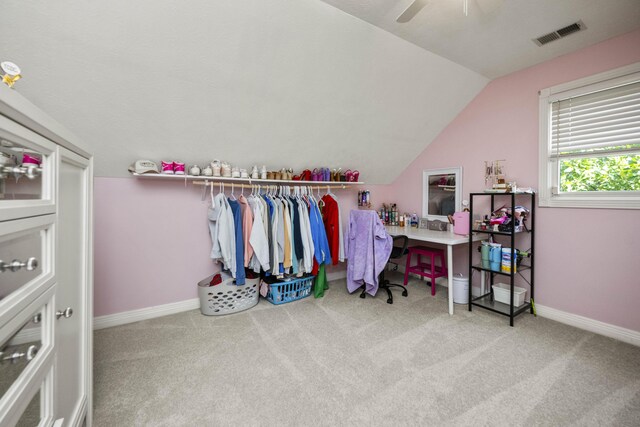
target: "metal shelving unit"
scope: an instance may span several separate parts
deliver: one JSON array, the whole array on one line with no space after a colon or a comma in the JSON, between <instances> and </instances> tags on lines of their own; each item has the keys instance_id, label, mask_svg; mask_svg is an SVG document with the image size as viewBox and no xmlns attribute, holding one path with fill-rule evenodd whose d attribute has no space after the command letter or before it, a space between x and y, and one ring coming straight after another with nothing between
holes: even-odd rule
<instances>
[{"instance_id":1,"label":"metal shelving unit","mask_svg":"<svg viewBox=\"0 0 640 427\"><path fill-rule=\"evenodd\" d=\"M512 256L510 272L505 272L473 264L473 253L474 247L472 239L469 240L469 301L468 308L471 312L474 305L502 315L508 316L510 320L510 326L514 326L514 317L528 310L533 313L534 286L535 238L535 193L470 193L470 237L473 232L485 233L490 235L507 237L511 248L516 248L516 236L520 240L530 237L530 250L529 265L519 265L516 272L517 256ZM513 214L517 199L526 199L530 213L527 219L529 223L528 228L522 231L514 231L515 221L511 220L510 230L504 231L477 230L473 229L474 215L474 199L490 197L490 212L494 212L496 208L496 200L510 201L511 210ZM495 301L493 291L495 275L509 277L510 297L510 305ZM518 307L514 306L514 294L515 278L519 273L530 286L529 301ZM472 297L473 281L473 270L489 273L489 292L477 297ZM528 271L529 281L522 273Z\"/></svg>"}]
</instances>

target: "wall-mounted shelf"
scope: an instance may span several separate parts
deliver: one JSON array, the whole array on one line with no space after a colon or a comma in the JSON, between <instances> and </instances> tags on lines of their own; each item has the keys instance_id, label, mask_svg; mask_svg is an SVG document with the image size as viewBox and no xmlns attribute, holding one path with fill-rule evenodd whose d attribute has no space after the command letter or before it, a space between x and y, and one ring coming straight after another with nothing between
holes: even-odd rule
<instances>
[{"instance_id":1,"label":"wall-mounted shelf","mask_svg":"<svg viewBox=\"0 0 640 427\"><path fill-rule=\"evenodd\" d=\"M293 185L320 186L324 187L328 186L345 188L351 186L364 185L364 182L320 181L306 181L288 180L260 179L242 178L220 177L197 175L199 176L189 175L155 174L142 174L132 173L132 176L147 179L170 180L195 181L203 181L228 183L270 185Z\"/></svg>"}]
</instances>

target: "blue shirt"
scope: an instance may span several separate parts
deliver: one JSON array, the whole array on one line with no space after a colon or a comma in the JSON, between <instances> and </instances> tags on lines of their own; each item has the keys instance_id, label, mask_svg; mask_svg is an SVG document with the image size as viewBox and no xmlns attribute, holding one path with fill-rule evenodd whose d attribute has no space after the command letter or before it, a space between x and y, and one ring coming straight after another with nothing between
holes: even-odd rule
<instances>
[{"instance_id":1,"label":"blue shirt","mask_svg":"<svg viewBox=\"0 0 640 427\"><path fill-rule=\"evenodd\" d=\"M234 219L235 227L236 249L236 285L244 285L246 277L245 275L244 260L244 248L242 224L241 209L239 202L235 200L227 199L232 210Z\"/></svg>"},{"instance_id":2,"label":"blue shirt","mask_svg":"<svg viewBox=\"0 0 640 427\"><path fill-rule=\"evenodd\" d=\"M312 201L310 208L310 225L312 237L314 243L315 251L314 255L319 265L324 263L331 264L332 262L327 236L319 209L316 203Z\"/></svg>"}]
</instances>

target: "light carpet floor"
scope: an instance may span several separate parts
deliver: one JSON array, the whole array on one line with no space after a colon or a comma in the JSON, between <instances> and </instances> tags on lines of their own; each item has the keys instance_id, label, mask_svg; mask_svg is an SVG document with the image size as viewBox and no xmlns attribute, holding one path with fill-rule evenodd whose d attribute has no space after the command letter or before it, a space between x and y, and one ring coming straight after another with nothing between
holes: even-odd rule
<instances>
[{"instance_id":1,"label":"light carpet floor","mask_svg":"<svg viewBox=\"0 0 640 427\"><path fill-rule=\"evenodd\" d=\"M347 293L344 281L333 282L324 299L309 298L277 307L263 300L250 311L221 317L205 317L196 310L95 332L94 397L94 425L99 426L269 426L404 425L516 426L533 425L560 426L640 426L640 348L525 313L517 317L515 327L508 327L508 318L477 308L472 312L458 304L453 318L447 314L446 288L440 287L434 299L423 281L411 280L407 299L394 290L394 305L387 305L384 294L364 299Z\"/></svg>"}]
</instances>

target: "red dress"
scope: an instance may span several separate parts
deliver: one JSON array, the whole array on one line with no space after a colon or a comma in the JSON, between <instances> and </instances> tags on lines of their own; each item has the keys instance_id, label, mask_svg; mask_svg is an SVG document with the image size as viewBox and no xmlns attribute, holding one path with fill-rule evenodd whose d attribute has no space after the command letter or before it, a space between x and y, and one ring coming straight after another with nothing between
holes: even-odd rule
<instances>
[{"instance_id":1,"label":"red dress","mask_svg":"<svg viewBox=\"0 0 640 427\"><path fill-rule=\"evenodd\" d=\"M333 265L338 265L339 260L340 229L341 225L339 221L339 209L337 201L331 195L326 195L321 199L324 203L324 207L322 210L323 221L326 233Z\"/></svg>"}]
</instances>

